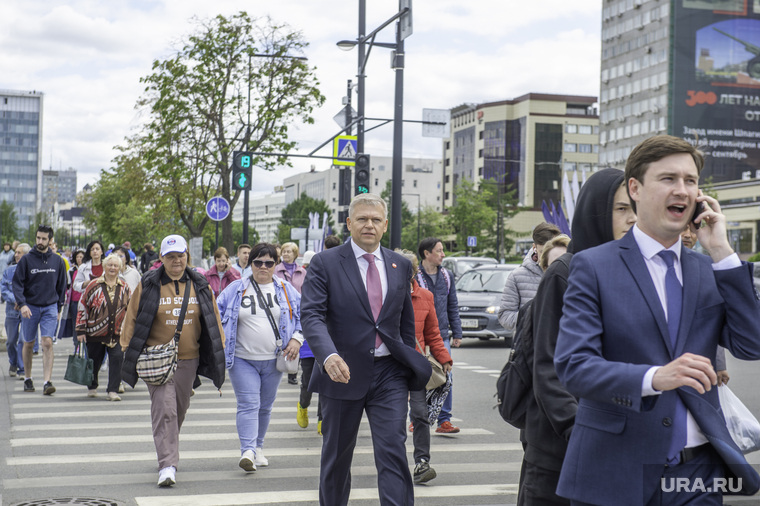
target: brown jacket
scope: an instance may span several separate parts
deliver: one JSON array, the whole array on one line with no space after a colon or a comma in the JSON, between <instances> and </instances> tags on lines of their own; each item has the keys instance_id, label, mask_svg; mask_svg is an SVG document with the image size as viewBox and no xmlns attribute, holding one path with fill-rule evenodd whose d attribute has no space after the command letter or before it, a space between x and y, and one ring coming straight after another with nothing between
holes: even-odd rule
<instances>
[{"instance_id":1,"label":"brown jacket","mask_svg":"<svg viewBox=\"0 0 760 506\"><path fill-rule=\"evenodd\" d=\"M121 278L117 279L115 295L115 300L111 301L107 294L107 287L104 275L88 283L79 301L76 322L76 334L86 336L87 342L100 342L112 346L118 342L122 325L131 294L129 288Z\"/></svg>"}]
</instances>

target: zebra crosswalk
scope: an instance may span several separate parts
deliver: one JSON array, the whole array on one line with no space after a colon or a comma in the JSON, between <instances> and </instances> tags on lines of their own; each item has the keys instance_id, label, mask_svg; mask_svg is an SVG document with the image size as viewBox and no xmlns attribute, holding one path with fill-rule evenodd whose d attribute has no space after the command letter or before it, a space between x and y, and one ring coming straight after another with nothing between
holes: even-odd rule
<instances>
[{"instance_id":1,"label":"zebra crosswalk","mask_svg":"<svg viewBox=\"0 0 760 506\"><path fill-rule=\"evenodd\" d=\"M315 504L318 500L319 462L322 440L316 431L316 395L310 408L311 424L303 430L295 422L298 387L281 382L264 448L270 465L249 475L238 469L239 445L235 424L236 402L230 383L226 381L220 393L206 380L194 395L180 436L180 463L175 487L160 490L156 485L157 465L151 430L147 388L141 383L122 394L122 402L108 402L103 391L98 398L87 398L87 388L62 381L69 347L57 344L53 380L58 391L52 396L23 392L23 382L7 377L7 366L2 366L4 393L0 398L0 403L7 403L5 417L0 417L0 429L7 437L0 439L0 458L2 462L2 504L55 504L46 499L72 497L110 500L108 504L146 506L193 505ZM477 427L469 418L458 435L432 435L432 463L439 476L426 485L415 487L416 504L437 505L514 504L516 497L522 447L514 436L507 437L488 423ZM360 430L353 462L351 504L378 504L371 435L365 418ZM471 377L473 384L492 384L492 369L462 365L458 375L484 371ZM407 441L408 461L413 464L411 434ZM41 360L35 358L34 371L41 373ZM490 416L491 405L483 407L484 417ZM460 386L458 395L468 395Z\"/></svg>"}]
</instances>

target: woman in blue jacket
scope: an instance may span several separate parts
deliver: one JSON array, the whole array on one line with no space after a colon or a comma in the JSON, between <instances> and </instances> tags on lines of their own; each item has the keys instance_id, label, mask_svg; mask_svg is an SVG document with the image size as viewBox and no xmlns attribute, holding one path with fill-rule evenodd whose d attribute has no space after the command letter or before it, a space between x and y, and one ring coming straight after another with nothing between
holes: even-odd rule
<instances>
[{"instance_id":1,"label":"woman in blue jacket","mask_svg":"<svg viewBox=\"0 0 760 506\"><path fill-rule=\"evenodd\" d=\"M257 466L267 466L268 462L263 453L262 449L273 406L282 375L276 368L276 354L280 349L288 360L297 360L299 350L304 340L301 332L300 313L300 294L291 284L274 276L274 269L278 260L277 249L273 244L259 243L252 248L249 258L252 276L235 281L222 291L217 300L222 319L226 340L225 351L226 365L237 401L237 428L241 446L241 457L238 465L247 472L254 472Z\"/></svg>"}]
</instances>

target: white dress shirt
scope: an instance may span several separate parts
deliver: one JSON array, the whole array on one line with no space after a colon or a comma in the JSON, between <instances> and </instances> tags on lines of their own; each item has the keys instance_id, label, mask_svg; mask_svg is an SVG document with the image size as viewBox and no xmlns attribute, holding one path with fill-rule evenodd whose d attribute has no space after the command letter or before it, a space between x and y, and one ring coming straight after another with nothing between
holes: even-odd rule
<instances>
[{"instance_id":1,"label":"white dress shirt","mask_svg":"<svg viewBox=\"0 0 760 506\"><path fill-rule=\"evenodd\" d=\"M381 283L382 291L382 299L384 304L388 289L388 283L386 269L379 245L376 250L372 252L378 272ZM362 256L368 253L355 244L351 238L351 244L362 279L363 284L366 291L367 283L367 273L369 266L369 262ZM389 356L390 352L384 343L375 350L375 357Z\"/></svg>"},{"instance_id":2,"label":"white dress shirt","mask_svg":"<svg viewBox=\"0 0 760 506\"><path fill-rule=\"evenodd\" d=\"M657 241L640 230L638 226L634 224L633 235L643 257L657 293L667 321L667 299L665 283L665 279L668 268L665 262L657 253L666 249ZM687 409L687 440L686 447L695 447L708 442L691 413ZM642 396L658 395L663 393L654 389L652 385L653 377L656 372L661 366L654 366L647 371L642 382ZM680 257L682 248L680 236L678 241L667 250L672 251L677 255L673 265L679 281L683 287L683 276ZM736 253L719 262L712 264L714 270L720 270L734 268L741 265L738 255Z\"/></svg>"}]
</instances>

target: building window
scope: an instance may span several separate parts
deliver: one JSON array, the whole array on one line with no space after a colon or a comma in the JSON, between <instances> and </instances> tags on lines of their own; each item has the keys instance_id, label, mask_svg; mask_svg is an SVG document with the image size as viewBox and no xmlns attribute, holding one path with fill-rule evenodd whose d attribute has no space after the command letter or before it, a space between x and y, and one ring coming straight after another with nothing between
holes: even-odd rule
<instances>
[{"instance_id":1,"label":"building window","mask_svg":"<svg viewBox=\"0 0 760 506\"><path fill-rule=\"evenodd\" d=\"M564 170L569 171L575 171L576 169L576 163L574 162L564 162L563 166Z\"/></svg>"},{"instance_id":2,"label":"building window","mask_svg":"<svg viewBox=\"0 0 760 506\"><path fill-rule=\"evenodd\" d=\"M445 183L447 183L447 185L450 181L450 175L446 175L445 178Z\"/></svg>"},{"instance_id":3,"label":"building window","mask_svg":"<svg viewBox=\"0 0 760 506\"><path fill-rule=\"evenodd\" d=\"M446 158L445 162L445 166L450 166L450 159L448 158Z\"/></svg>"},{"instance_id":4,"label":"building window","mask_svg":"<svg viewBox=\"0 0 760 506\"><path fill-rule=\"evenodd\" d=\"M565 143L564 146L564 152L577 152L577 144L573 143Z\"/></svg>"},{"instance_id":5,"label":"building window","mask_svg":"<svg viewBox=\"0 0 760 506\"><path fill-rule=\"evenodd\" d=\"M578 152L583 153L591 153L592 151L592 145L590 144L579 144L578 147Z\"/></svg>"},{"instance_id":6,"label":"building window","mask_svg":"<svg viewBox=\"0 0 760 506\"><path fill-rule=\"evenodd\" d=\"M478 174L479 176L483 176L483 169L484 171L483 167L480 167L478 170Z\"/></svg>"},{"instance_id":7,"label":"building window","mask_svg":"<svg viewBox=\"0 0 760 506\"><path fill-rule=\"evenodd\" d=\"M379 179L377 178L375 178L374 182L374 186L377 187L379 186Z\"/></svg>"},{"instance_id":8,"label":"building window","mask_svg":"<svg viewBox=\"0 0 760 506\"><path fill-rule=\"evenodd\" d=\"M479 133L479 139L481 139L481 141L484 137L484 131L481 130Z\"/></svg>"},{"instance_id":9,"label":"building window","mask_svg":"<svg viewBox=\"0 0 760 506\"><path fill-rule=\"evenodd\" d=\"M413 188L417 188L417 186L418 180L414 179L416 180L413 180Z\"/></svg>"},{"instance_id":10,"label":"building window","mask_svg":"<svg viewBox=\"0 0 760 506\"><path fill-rule=\"evenodd\" d=\"M478 154L479 156L479 158L483 158L483 153L484 153L483 149L480 149Z\"/></svg>"},{"instance_id":11,"label":"building window","mask_svg":"<svg viewBox=\"0 0 760 506\"><path fill-rule=\"evenodd\" d=\"M578 133L583 134L592 134L592 126L590 125L581 125L580 124Z\"/></svg>"},{"instance_id":12,"label":"building window","mask_svg":"<svg viewBox=\"0 0 760 506\"><path fill-rule=\"evenodd\" d=\"M450 197L449 198L450 193L449 192L445 192L445 196L444 198L448 200Z\"/></svg>"},{"instance_id":13,"label":"building window","mask_svg":"<svg viewBox=\"0 0 760 506\"><path fill-rule=\"evenodd\" d=\"M565 129L566 133L578 133L578 125L572 124L567 124Z\"/></svg>"},{"instance_id":14,"label":"building window","mask_svg":"<svg viewBox=\"0 0 760 506\"><path fill-rule=\"evenodd\" d=\"M450 141L446 141L446 150L449 150L451 148L451 144Z\"/></svg>"}]
</instances>

